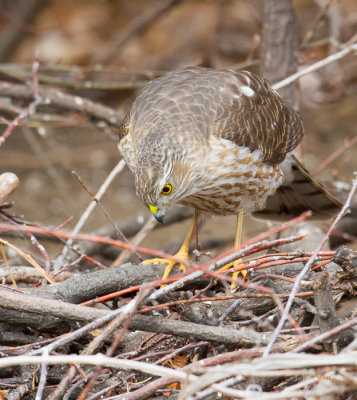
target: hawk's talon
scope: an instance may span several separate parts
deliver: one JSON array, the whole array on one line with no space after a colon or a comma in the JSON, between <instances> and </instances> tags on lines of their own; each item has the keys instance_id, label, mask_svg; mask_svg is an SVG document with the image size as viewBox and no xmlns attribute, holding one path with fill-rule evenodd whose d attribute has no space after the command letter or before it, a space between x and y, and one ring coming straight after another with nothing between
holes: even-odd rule
<instances>
[{"instance_id":1,"label":"hawk's talon","mask_svg":"<svg viewBox=\"0 0 357 400\"><path fill-rule=\"evenodd\" d=\"M179 270L183 272L184 274L186 271L186 267L185 265L174 260L162 258L154 258L152 259L145 260L144 259L143 264L147 265L154 264L167 264L163 275L161 279L163 280L167 279L170 274L172 269L176 264L180 264ZM186 248L182 248L173 256L176 258L180 259L184 261L190 261L189 257L188 256L188 252Z\"/></svg>"}]
</instances>

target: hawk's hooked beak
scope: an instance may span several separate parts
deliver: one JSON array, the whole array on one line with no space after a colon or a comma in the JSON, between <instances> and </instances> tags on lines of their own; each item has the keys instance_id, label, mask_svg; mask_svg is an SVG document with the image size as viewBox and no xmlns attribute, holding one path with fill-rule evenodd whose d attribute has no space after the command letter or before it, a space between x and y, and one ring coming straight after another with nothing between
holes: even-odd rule
<instances>
[{"instance_id":1,"label":"hawk's hooked beak","mask_svg":"<svg viewBox=\"0 0 357 400\"><path fill-rule=\"evenodd\" d=\"M150 211L154 216L156 220L160 223L164 223L165 210L159 210L158 207L154 206L150 204L149 207Z\"/></svg>"}]
</instances>

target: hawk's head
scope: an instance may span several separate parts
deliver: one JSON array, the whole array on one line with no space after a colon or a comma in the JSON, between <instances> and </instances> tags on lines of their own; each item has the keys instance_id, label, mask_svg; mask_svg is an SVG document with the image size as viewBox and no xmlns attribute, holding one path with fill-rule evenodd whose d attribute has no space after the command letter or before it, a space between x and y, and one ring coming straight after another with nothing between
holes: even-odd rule
<instances>
[{"instance_id":1,"label":"hawk's head","mask_svg":"<svg viewBox=\"0 0 357 400\"><path fill-rule=\"evenodd\" d=\"M195 167L196 161L200 158L192 156L193 153L187 154L184 150L182 144L178 143L173 140L165 141L169 136L162 134L150 134L144 137L137 150L136 159L135 183L137 194L144 202L158 221L163 222L164 215L171 206L196 192L197 188L197 180L199 168Z\"/></svg>"}]
</instances>

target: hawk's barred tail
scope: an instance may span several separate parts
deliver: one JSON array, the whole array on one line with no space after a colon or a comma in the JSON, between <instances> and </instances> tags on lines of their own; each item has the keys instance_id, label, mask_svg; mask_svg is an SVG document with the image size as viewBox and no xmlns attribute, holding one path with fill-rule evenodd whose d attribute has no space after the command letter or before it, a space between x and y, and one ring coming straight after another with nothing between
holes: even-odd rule
<instances>
[{"instance_id":1,"label":"hawk's barred tail","mask_svg":"<svg viewBox=\"0 0 357 400\"><path fill-rule=\"evenodd\" d=\"M266 208L260 211L254 212L253 215L260 219L266 219L279 221L283 221L299 215L305 211L311 210L313 213L311 219L316 220L331 219L338 213L342 205L337 199L326 191L320 183L316 181L297 159L293 157L294 161L292 165L293 179L289 184L283 185L277 189L276 193L267 199Z\"/></svg>"}]
</instances>

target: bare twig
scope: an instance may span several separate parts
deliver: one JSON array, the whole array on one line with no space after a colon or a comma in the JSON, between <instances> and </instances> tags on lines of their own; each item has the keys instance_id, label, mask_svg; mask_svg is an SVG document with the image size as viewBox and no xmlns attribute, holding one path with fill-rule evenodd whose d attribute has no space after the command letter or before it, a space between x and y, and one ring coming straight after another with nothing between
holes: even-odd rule
<instances>
[{"instance_id":1,"label":"bare twig","mask_svg":"<svg viewBox=\"0 0 357 400\"><path fill-rule=\"evenodd\" d=\"M91 197L93 201L94 202L95 202L111 224L115 230L115 233L119 235L124 242L129 243L128 239L126 237L123 233L119 228L115 222L111 217L103 205L100 201L100 199L94 195L88 187L83 181L78 174L74 171L73 172L73 173L81 185L87 192ZM139 261L143 261L140 255L136 252L134 252ZM122 159L119 163L123 163Z\"/></svg>"},{"instance_id":2,"label":"bare twig","mask_svg":"<svg viewBox=\"0 0 357 400\"><path fill-rule=\"evenodd\" d=\"M32 233L28 232L24 232L24 236L25 234L30 240L33 245L36 246L43 256L45 262L46 268L46 272L49 273L50 271L51 264L51 260L45 248L37 239ZM18 223L4 214L3 213L2 218L9 223L16 226Z\"/></svg>"},{"instance_id":3,"label":"bare twig","mask_svg":"<svg viewBox=\"0 0 357 400\"><path fill-rule=\"evenodd\" d=\"M333 355L296 354L293 358L290 353L271 355L267 358L258 358L252 361L237 363L212 368L212 370L200 367L200 362L195 369L174 369L126 359L108 357L101 354L93 355L55 355L29 356L5 357L0 360L0 366L3 368L20 365L49 364L49 365L68 364L72 363L85 365L104 366L115 369L134 370L153 375L170 378L180 381L185 381L187 385L184 389L186 399L191 399L190 395L196 393L201 389L208 387L219 393L231 394L235 397L241 397L250 394L242 390L230 390L223 384L217 382L232 377L242 377L241 381L246 377L267 377L298 376L315 377L318 370L321 366L332 367L356 367L357 360L354 352ZM290 392L291 397L284 393L274 393L274 396L260 393L255 397L251 391L249 398L255 400L262 399L266 400L304 397L301 392ZM197 374L205 373L205 378L202 382ZM120 399L128 398L126 393ZM343 386L344 380L338 380ZM141 399L147 398L144 395Z\"/></svg>"},{"instance_id":4,"label":"bare twig","mask_svg":"<svg viewBox=\"0 0 357 400\"><path fill-rule=\"evenodd\" d=\"M224 265L257 250L266 248L277 245L275 240L269 243L260 243L257 245L253 245L238 252L236 252L220 260L216 263L211 264L202 271L198 270L187 276L180 279L176 282L154 291L145 301L145 303L153 301L159 298L173 290L182 286L193 279L199 277L213 269L222 267ZM118 315L122 313L127 313L130 309L130 303L122 307L101 317L81 328L59 339L46 347L49 353L55 349L66 344L88 332L101 326L110 321ZM32 354L41 353L41 348L37 350ZM216 330L212 332L216 335Z\"/></svg>"},{"instance_id":5,"label":"bare twig","mask_svg":"<svg viewBox=\"0 0 357 400\"><path fill-rule=\"evenodd\" d=\"M17 285L12 273L11 269L8 263L7 258L5 253L3 244L0 241L0 246L1 254L5 263L9 275L12 283L15 289L16 287L17 289Z\"/></svg>"},{"instance_id":6,"label":"bare twig","mask_svg":"<svg viewBox=\"0 0 357 400\"><path fill-rule=\"evenodd\" d=\"M138 246L147 236L157 225L157 222L153 216L150 216L150 217L140 230L131 241L131 242L134 246ZM112 264L111 266L114 267L118 266L122 264L127 261L130 255L130 253L128 250L124 250L117 258Z\"/></svg>"},{"instance_id":7,"label":"bare twig","mask_svg":"<svg viewBox=\"0 0 357 400\"><path fill-rule=\"evenodd\" d=\"M296 73L272 85L273 90L279 90L279 89L288 85L305 75L321 68L335 61L343 58L347 55L356 51L357 51L357 44L353 42L357 41L357 37L355 36L350 40L349 40L347 45L344 46L342 50L323 59L307 67L302 69ZM349 42L353 39L352 43Z\"/></svg>"},{"instance_id":8,"label":"bare twig","mask_svg":"<svg viewBox=\"0 0 357 400\"><path fill-rule=\"evenodd\" d=\"M41 371L39 383L37 389L35 400L42 400L43 398L43 392L46 382L48 370L48 364L45 363L41 365ZM44 355L46 356L50 355L45 351L44 350Z\"/></svg>"},{"instance_id":9,"label":"bare twig","mask_svg":"<svg viewBox=\"0 0 357 400\"><path fill-rule=\"evenodd\" d=\"M150 284L144 284L132 303L132 307L122 328L119 334L117 335L109 348L106 353L107 357L112 357L127 330L128 330L130 323L141 304L143 300L147 295L150 289ZM123 318L121 314L108 324L107 327L94 339L89 347L93 349L99 348L104 342L104 340L110 336L123 322ZM102 367L99 367L95 372L93 376L86 386L80 394L77 400L84 400L87 398L90 388L92 387L99 375L102 370Z\"/></svg>"},{"instance_id":10,"label":"bare twig","mask_svg":"<svg viewBox=\"0 0 357 400\"><path fill-rule=\"evenodd\" d=\"M0 238L0 243L9 247L12 249L24 258L32 265L38 270L39 270L49 283L55 283L55 282L46 272L33 258L31 255L24 252L17 247L6 241Z\"/></svg>"},{"instance_id":11,"label":"bare twig","mask_svg":"<svg viewBox=\"0 0 357 400\"><path fill-rule=\"evenodd\" d=\"M151 80L164 74L166 71L138 69L126 69L121 67L97 65L81 66L75 65L47 64L40 67L38 77L39 83L48 85L57 86L62 88L88 90L105 90L110 91L115 90L136 89L144 87ZM30 69L28 65L20 64L7 63L5 64L0 64L0 72L7 76L21 81L26 82L31 75ZM87 74L113 74L113 77L105 80L96 81L87 79Z\"/></svg>"},{"instance_id":12,"label":"bare twig","mask_svg":"<svg viewBox=\"0 0 357 400\"><path fill-rule=\"evenodd\" d=\"M357 325L357 318L353 318L348 321L339 325L336 327L319 335L318 335L299 346L292 350L290 352L297 353L307 349L311 347L315 344L330 338L344 331Z\"/></svg>"}]
</instances>

